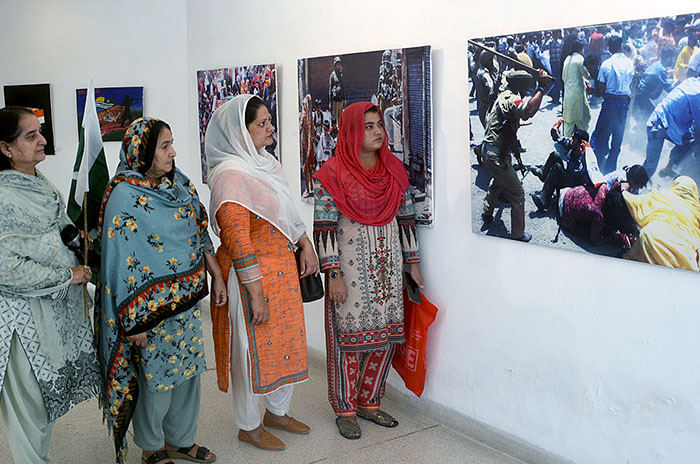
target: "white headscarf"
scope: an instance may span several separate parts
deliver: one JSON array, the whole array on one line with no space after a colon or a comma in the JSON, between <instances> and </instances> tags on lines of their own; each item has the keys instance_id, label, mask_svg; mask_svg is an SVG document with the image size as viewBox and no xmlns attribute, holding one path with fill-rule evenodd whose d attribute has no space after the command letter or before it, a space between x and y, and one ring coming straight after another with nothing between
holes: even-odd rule
<instances>
[{"instance_id":1,"label":"white headscarf","mask_svg":"<svg viewBox=\"0 0 700 464\"><path fill-rule=\"evenodd\" d=\"M271 223L295 244L304 234L306 228L294 204L288 184L279 162L263 148L257 151L245 124L245 112L247 104L253 95L246 94L237 96L217 109L213 115L206 130L205 145L208 167L208 182L211 192L210 208L212 212L214 232L220 236L220 228L216 220L216 214L221 205L228 202L237 203Z\"/></svg>"}]
</instances>

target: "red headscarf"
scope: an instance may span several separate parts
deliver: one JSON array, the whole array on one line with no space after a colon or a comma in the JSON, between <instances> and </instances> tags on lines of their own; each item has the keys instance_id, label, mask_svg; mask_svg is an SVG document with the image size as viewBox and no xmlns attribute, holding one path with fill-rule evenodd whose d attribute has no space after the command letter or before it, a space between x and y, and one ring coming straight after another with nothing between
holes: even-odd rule
<instances>
[{"instance_id":1,"label":"red headscarf","mask_svg":"<svg viewBox=\"0 0 700 464\"><path fill-rule=\"evenodd\" d=\"M368 170L363 167L359 159L365 133L364 123L365 113L373 107L378 112L383 123L383 117L380 110L370 102L359 102L349 106L341 113L338 139L334 157L327 161L314 177L319 180L332 197L341 213L347 217L365 225L379 226L388 224L396 215L400 203L409 185L407 173L402 163L388 149L386 129L384 132L384 142L378 150L379 159L374 167Z\"/></svg>"}]
</instances>

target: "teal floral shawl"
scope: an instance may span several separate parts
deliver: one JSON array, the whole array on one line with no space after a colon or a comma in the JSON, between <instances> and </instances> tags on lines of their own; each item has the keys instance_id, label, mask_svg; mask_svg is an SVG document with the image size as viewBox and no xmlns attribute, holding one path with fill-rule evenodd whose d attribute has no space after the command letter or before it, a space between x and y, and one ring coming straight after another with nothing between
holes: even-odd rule
<instances>
[{"instance_id":1,"label":"teal floral shawl","mask_svg":"<svg viewBox=\"0 0 700 464\"><path fill-rule=\"evenodd\" d=\"M207 292L204 253L215 253L206 229L208 222L206 212L191 181L179 170L158 179L151 179L138 172L149 138L157 139L157 134L149 134L149 120L139 119L130 126L125 135L121 150L118 172L107 187L102 203L99 221L102 254L101 269L100 307L95 318L99 357L102 367L104 390L101 402L109 429L113 432L118 463L124 462L126 454L126 433L138 399L137 366L139 353L126 338L153 328L165 319L191 309Z\"/></svg>"}]
</instances>

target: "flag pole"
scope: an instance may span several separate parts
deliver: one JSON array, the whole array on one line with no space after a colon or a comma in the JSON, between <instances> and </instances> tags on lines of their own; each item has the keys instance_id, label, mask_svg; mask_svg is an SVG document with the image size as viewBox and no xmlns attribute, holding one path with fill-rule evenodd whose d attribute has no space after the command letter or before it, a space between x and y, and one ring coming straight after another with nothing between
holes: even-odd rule
<instances>
[{"instance_id":1,"label":"flag pole","mask_svg":"<svg viewBox=\"0 0 700 464\"><path fill-rule=\"evenodd\" d=\"M86 267L88 264L88 258L89 246L88 239L89 233L88 229L87 208L87 191L83 195L83 212L84 246L83 244L84 263L83 263ZM84 297L85 317L85 321L89 321L88 294L87 281L84 286Z\"/></svg>"}]
</instances>

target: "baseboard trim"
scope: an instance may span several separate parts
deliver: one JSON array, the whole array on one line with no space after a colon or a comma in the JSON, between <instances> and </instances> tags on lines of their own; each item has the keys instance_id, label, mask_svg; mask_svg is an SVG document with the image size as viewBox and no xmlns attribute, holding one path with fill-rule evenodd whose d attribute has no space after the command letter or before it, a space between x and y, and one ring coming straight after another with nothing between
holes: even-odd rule
<instances>
[{"instance_id":1,"label":"baseboard trim","mask_svg":"<svg viewBox=\"0 0 700 464\"><path fill-rule=\"evenodd\" d=\"M523 462L533 464L575 464L574 462L552 453L501 430L482 422L450 409L431 400L418 398L397 389L387 383L385 396L392 401L399 403L416 411L423 416L436 422L450 430ZM325 353L312 347L308 347L308 358L310 362L325 369L326 363Z\"/></svg>"}]
</instances>

